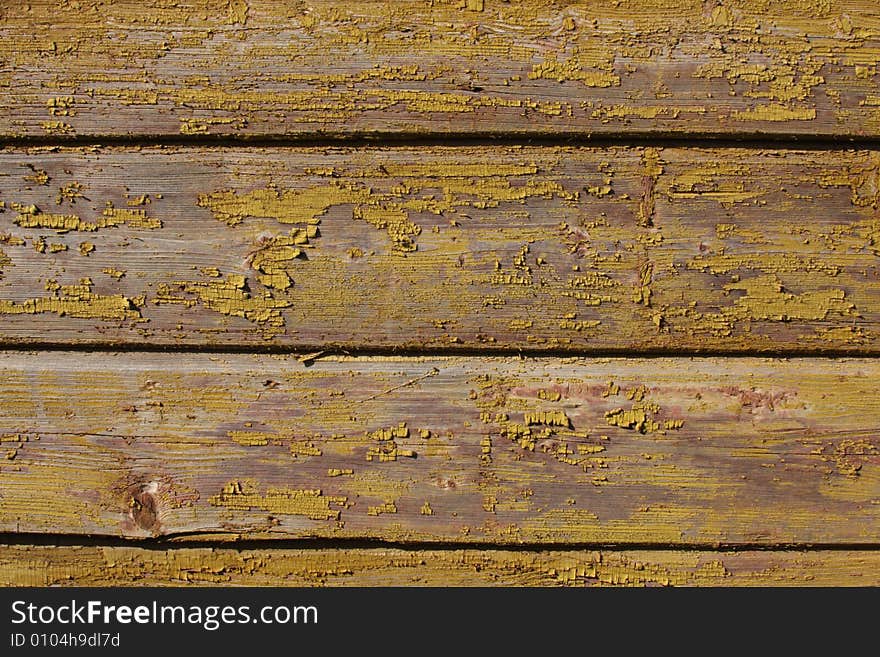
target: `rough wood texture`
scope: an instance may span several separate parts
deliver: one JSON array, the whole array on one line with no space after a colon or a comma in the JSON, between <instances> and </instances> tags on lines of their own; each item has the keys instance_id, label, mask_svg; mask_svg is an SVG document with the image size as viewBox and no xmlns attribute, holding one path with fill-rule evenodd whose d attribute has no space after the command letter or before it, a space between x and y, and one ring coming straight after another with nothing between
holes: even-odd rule
<instances>
[{"instance_id":1,"label":"rough wood texture","mask_svg":"<svg viewBox=\"0 0 880 657\"><path fill-rule=\"evenodd\" d=\"M876 360L652 359L319 359L309 367L289 356L151 354L9 353L0 356L0 430L6 457L0 467L0 531L93 534L132 537L226 534L253 537L369 537L397 541L571 544L825 544L876 545L880 536L880 400L875 393L880 367Z\"/></svg>"},{"instance_id":2,"label":"rough wood texture","mask_svg":"<svg viewBox=\"0 0 880 657\"><path fill-rule=\"evenodd\" d=\"M787 0L783 2L744 0L636 0L575 2L478 0L333 1L199 0L184 3L38 0L4 4L0 10L0 133L45 136L151 134L301 134L387 131L463 133L532 132L621 133L737 133L877 136L880 123L877 64L880 53L880 9L874 0Z\"/></svg>"},{"instance_id":3,"label":"rough wood texture","mask_svg":"<svg viewBox=\"0 0 880 657\"><path fill-rule=\"evenodd\" d=\"M741 552L659 551L546 551L536 552L492 550L286 549L175 548L167 550L130 547L0 546L0 586L474 586L880 586L880 551L747 551Z\"/></svg>"},{"instance_id":4,"label":"rough wood texture","mask_svg":"<svg viewBox=\"0 0 880 657\"><path fill-rule=\"evenodd\" d=\"M283 345L304 347L515 348L574 350L788 351L877 353L880 349L880 160L876 151L822 151L649 148L412 148L384 149L42 149L5 151L0 159L0 340L9 343L123 343L131 345Z\"/></svg>"}]
</instances>

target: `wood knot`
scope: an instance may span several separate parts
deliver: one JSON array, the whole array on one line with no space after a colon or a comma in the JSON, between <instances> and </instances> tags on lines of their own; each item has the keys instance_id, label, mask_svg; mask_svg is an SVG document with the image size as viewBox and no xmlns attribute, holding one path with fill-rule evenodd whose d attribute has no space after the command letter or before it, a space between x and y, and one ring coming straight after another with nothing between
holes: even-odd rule
<instances>
[{"instance_id":1,"label":"wood knot","mask_svg":"<svg viewBox=\"0 0 880 657\"><path fill-rule=\"evenodd\" d=\"M155 485L151 486L147 485L131 495L129 503L131 517L140 528L151 532L157 530L159 525L158 516L158 506L156 498L154 494L155 490L151 490Z\"/></svg>"}]
</instances>

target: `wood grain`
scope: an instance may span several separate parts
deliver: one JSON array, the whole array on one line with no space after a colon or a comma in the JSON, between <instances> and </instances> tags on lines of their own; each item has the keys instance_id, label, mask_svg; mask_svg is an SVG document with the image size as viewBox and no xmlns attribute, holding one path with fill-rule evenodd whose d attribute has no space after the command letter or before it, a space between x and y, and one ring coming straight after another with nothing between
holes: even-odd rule
<instances>
[{"instance_id":1,"label":"wood grain","mask_svg":"<svg viewBox=\"0 0 880 657\"><path fill-rule=\"evenodd\" d=\"M0 545L0 586L466 586L834 586L880 586L880 554L876 551L748 551L730 552L617 550L587 551L422 550L416 551L393 549L264 549L200 548L148 549L135 547Z\"/></svg>"},{"instance_id":2,"label":"wood grain","mask_svg":"<svg viewBox=\"0 0 880 657\"><path fill-rule=\"evenodd\" d=\"M880 160L876 151L645 148L411 147L351 149L313 148L115 148L6 150L0 161L0 341L9 344L111 344L201 347L284 345L305 348L551 349L582 353L615 351L877 353L880 346Z\"/></svg>"},{"instance_id":3,"label":"wood grain","mask_svg":"<svg viewBox=\"0 0 880 657\"><path fill-rule=\"evenodd\" d=\"M88 0L34 0L27 3L3 3L0 20L0 134L63 138L75 135L309 135L333 133L472 133L688 134L692 133L877 136L880 132L877 62L880 57L880 9L872 0L787 0L773 3L744 0L642 0L559 2L544 0L511 3L501 0L304 1L279 3L266 0L199 0L183 3Z\"/></svg>"},{"instance_id":4,"label":"wood grain","mask_svg":"<svg viewBox=\"0 0 880 657\"><path fill-rule=\"evenodd\" d=\"M36 353L0 353L0 430L6 457L0 465L0 531L138 537L321 537L559 545L738 545L823 544L876 545L880 536L880 402L876 394L880 363L870 359L494 359L490 358L318 359L309 368L292 356L177 354Z\"/></svg>"}]
</instances>

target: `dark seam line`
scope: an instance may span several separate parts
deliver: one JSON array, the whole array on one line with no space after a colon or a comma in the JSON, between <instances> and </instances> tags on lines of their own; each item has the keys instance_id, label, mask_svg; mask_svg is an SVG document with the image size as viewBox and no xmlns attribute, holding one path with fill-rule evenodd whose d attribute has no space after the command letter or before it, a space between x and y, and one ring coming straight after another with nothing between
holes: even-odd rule
<instances>
[{"instance_id":1,"label":"dark seam line","mask_svg":"<svg viewBox=\"0 0 880 657\"><path fill-rule=\"evenodd\" d=\"M817 349L813 348L762 349L684 348L677 349L645 347L597 348L518 348L513 346L457 347L435 346L351 346L328 343L280 345L179 343L175 344L100 342L76 343L32 341L0 342L0 352L20 352L137 353L260 355L297 355L306 364L331 356L399 358L403 359L452 357L469 358L526 358L530 359L589 358L655 359L660 358L766 358L789 359L818 358L880 358L880 348Z\"/></svg>"},{"instance_id":2,"label":"dark seam line","mask_svg":"<svg viewBox=\"0 0 880 657\"><path fill-rule=\"evenodd\" d=\"M236 148L245 147L305 148L310 147L379 147L483 146L488 147L519 146L568 146L601 147L654 146L674 148L722 148L819 150L880 149L880 137L855 134L808 134L747 132L731 133L696 132L688 133L656 131L652 132L622 131L612 133L566 132L535 133L520 131L490 133L458 132L377 132L287 134L283 135L187 135L155 134L51 136L0 136L0 149L10 147L57 147L98 146L139 147L163 146Z\"/></svg>"},{"instance_id":3,"label":"dark seam line","mask_svg":"<svg viewBox=\"0 0 880 657\"><path fill-rule=\"evenodd\" d=\"M814 542L802 543L790 542L768 543L746 542L701 542L697 543L637 542L628 543L614 542L519 543L507 544L502 542L416 541L355 538L280 538L224 540L236 535L228 532L216 532L219 540L203 538L189 540L187 531L161 538L128 538L83 534L0 533L0 545L13 546L78 547L131 547L154 551L206 548L238 550L320 550L391 549L414 552L429 551L489 550L519 552L552 552L597 550L632 551L636 550L736 552L751 551L773 552L792 551L880 551L880 543L830 543ZM191 532L191 535L201 537L214 532Z\"/></svg>"}]
</instances>

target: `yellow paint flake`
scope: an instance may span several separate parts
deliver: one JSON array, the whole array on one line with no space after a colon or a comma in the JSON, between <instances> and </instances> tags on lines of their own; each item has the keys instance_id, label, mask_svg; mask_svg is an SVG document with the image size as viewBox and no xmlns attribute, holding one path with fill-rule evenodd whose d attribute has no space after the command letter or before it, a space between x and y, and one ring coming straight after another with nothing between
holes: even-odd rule
<instances>
[{"instance_id":1,"label":"yellow paint flake","mask_svg":"<svg viewBox=\"0 0 880 657\"><path fill-rule=\"evenodd\" d=\"M92 253L95 249L95 245L90 242L81 242L78 246L79 253L83 256L87 256Z\"/></svg>"},{"instance_id":2,"label":"yellow paint flake","mask_svg":"<svg viewBox=\"0 0 880 657\"><path fill-rule=\"evenodd\" d=\"M387 191L357 183L336 181L303 189L281 190L273 187L241 193L230 190L222 190L199 196L198 204L211 210L215 218L231 226L238 225L247 218L269 218L285 224L316 225L331 207L350 206L353 218L367 222L388 234L393 250L403 253L416 250L415 237L421 233L421 228L411 220L411 213L425 212L438 215L468 207L483 209L498 206L505 202L522 202L531 197L577 199L577 192L567 192L558 182L526 180L523 184L514 185L506 175L523 175L536 170L534 165L459 165L455 163L434 165L389 163L383 166L382 176L399 175L412 176L406 182ZM363 172L351 172L350 177L368 175ZM351 251L353 257L362 250Z\"/></svg>"},{"instance_id":3,"label":"yellow paint flake","mask_svg":"<svg viewBox=\"0 0 880 657\"><path fill-rule=\"evenodd\" d=\"M388 501L380 505L368 507L367 515L376 516L383 514L397 514L397 507L393 501Z\"/></svg>"},{"instance_id":4,"label":"yellow paint flake","mask_svg":"<svg viewBox=\"0 0 880 657\"><path fill-rule=\"evenodd\" d=\"M588 87L603 88L620 85L620 77L609 70L597 70L590 66L600 62L584 62L576 54L561 62L557 59L556 55L552 55L542 63L535 65L528 75L529 79L541 79L554 80L559 82L572 81L580 82ZM611 68L610 57L602 63L609 69Z\"/></svg>"},{"instance_id":5,"label":"yellow paint flake","mask_svg":"<svg viewBox=\"0 0 880 657\"><path fill-rule=\"evenodd\" d=\"M415 457L415 452L411 450L401 449L398 446L396 440L408 438L410 434L409 429L404 421L395 427L383 428L367 433L367 438L376 443L368 448L366 459L368 461L378 460L380 462L397 461L399 457Z\"/></svg>"},{"instance_id":6,"label":"yellow paint flake","mask_svg":"<svg viewBox=\"0 0 880 657\"><path fill-rule=\"evenodd\" d=\"M435 514L430 504L426 501L420 509L420 515L431 516Z\"/></svg>"},{"instance_id":7,"label":"yellow paint flake","mask_svg":"<svg viewBox=\"0 0 880 657\"><path fill-rule=\"evenodd\" d=\"M543 411L527 412L524 416L524 421L526 425L546 425L571 428L571 421L564 411L560 410L553 410L551 411Z\"/></svg>"},{"instance_id":8,"label":"yellow paint flake","mask_svg":"<svg viewBox=\"0 0 880 657\"><path fill-rule=\"evenodd\" d=\"M102 268L102 272L116 279L120 279L124 276L126 272L118 269L108 267L108 268Z\"/></svg>"},{"instance_id":9,"label":"yellow paint flake","mask_svg":"<svg viewBox=\"0 0 880 657\"><path fill-rule=\"evenodd\" d=\"M74 181L61 187L56 197L56 203L60 204L65 201L72 203L75 203L78 198L85 198L81 191L85 188L81 183Z\"/></svg>"},{"instance_id":10,"label":"yellow paint flake","mask_svg":"<svg viewBox=\"0 0 880 657\"><path fill-rule=\"evenodd\" d=\"M155 229L162 228L163 224L159 219L148 217L145 210L124 208L114 208L112 204L108 203L106 208L102 211L102 222L99 222L99 227L112 226L117 226L125 224L131 228L138 229Z\"/></svg>"},{"instance_id":11,"label":"yellow paint flake","mask_svg":"<svg viewBox=\"0 0 880 657\"><path fill-rule=\"evenodd\" d=\"M227 12L228 22L231 24L246 25L248 16L248 4L246 0L228 0L227 7Z\"/></svg>"},{"instance_id":12,"label":"yellow paint flake","mask_svg":"<svg viewBox=\"0 0 880 657\"><path fill-rule=\"evenodd\" d=\"M112 320L141 319L139 308L145 301L140 297L133 299L120 295L97 295L92 292L92 283L90 279L83 279L79 285L60 285L50 280L46 288L53 292L53 297L34 298L21 302L0 300L0 314L30 314L53 313L74 318Z\"/></svg>"},{"instance_id":13,"label":"yellow paint flake","mask_svg":"<svg viewBox=\"0 0 880 657\"><path fill-rule=\"evenodd\" d=\"M232 481L225 485L220 493L209 498L209 503L213 506L223 507L238 511L261 510L280 515L301 515L313 520L338 520L341 512L331 506L345 507L347 497L324 496L321 490L302 490L286 488L268 488L264 494L260 494L253 482Z\"/></svg>"},{"instance_id":14,"label":"yellow paint flake","mask_svg":"<svg viewBox=\"0 0 880 657\"><path fill-rule=\"evenodd\" d=\"M480 459L481 465L486 466L490 465L492 461L492 442L490 436L486 436L480 440Z\"/></svg>"},{"instance_id":15,"label":"yellow paint flake","mask_svg":"<svg viewBox=\"0 0 880 657\"><path fill-rule=\"evenodd\" d=\"M61 121L45 121L40 124L44 131L52 135L66 136L73 135L74 133L73 127L68 123Z\"/></svg>"},{"instance_id":16,"label":"yellow paint flake","mask_svg":"<svg viewBox=\"0 0 880 657\"><path fill-rule=\"evenodd\" d=\"M20 213L17 218L13 220L15 224L25 228L43 228L55 230L60 233L68 232L73 230L84 231L93 231L98 229L97 224L91 224L84 222L77 215L68 215L44 213L38 211L33 213Z\"/></svg>"},{"instance_id":17,"label":"yellow paint flake","mask_svg":"<svg viewBox=\"0 0 880 657\"><path fill-rule=\"evenodd\" d=\"M727 312L730 317L745 320L762 320L779 321L802 320L824 320L832 313L847 316L855 315L855 306L845 301L845 291L840 289L824 290L810 290L798 295L786 291L779 279L774 275L765 275L726 285L724 290L745 292Z\"/></svg>"},{"instance_id":18,"label":"yellow paint flake","mask_svg":"<svg viewBox=\"0 0 880 657\"><path fill-rule=\"evenodd\" d=\"M360 205L354 207L353 212L354 218L363 220L377 228L386 230L396 250L406 252L416 250L416 246L412 240L413 236L417 235L421 232L421 228L410 221L408 213L402 209L391 206Z\"/></svg>"},{"instance_id":19,"label":"yellow paint flake","mask_svg":"<svg viewBox=\"0 0 880 657\"><path fill-rule=\"evenodd\" d=\"M716 236L720 239L738 239L749 244L758 244L767 242L766 236L762 231L749 229L732 223L720 223L716 225Z\"/></svg>"},{"instance_id":20,"label":"yellow paint flake","mask_svg":"<svg viewBox=\"0 0 880 657\"><path fill-rule=\"evenodd\" d=\"M290 453L295 458L301 456L322 456L322 450L313 444L313 442L303 440L301 441L291 441L290 446Z\"/></svg>"},{"instance_id":21,"label":"yellow paint flake","mask_svg":"<svg viewBox=\"0 0 880 657\"><path fill-rule=\"evenodd\" d=\"M329 468L327 472L328 477L335 477L353 475L354 473L352 469Z\"/></svg>"},{"instance_id":22,"label":"yellow paint flake","mask_svg":"<svg viewBox=\"0 0 880 657\"><path fill-rule=\"evenodd\" d=\"M717 201L724 207L730 208L734 204L756 199L763 195L762 191L746 190L744 180L753 175L750 168L744 165L720 163L713 163L703 166L686 169L671 179L667 191L669 198L674 199L680 198L687 199L703 198Z\"/></svg>"},{"instance_id":23,"label":"yellow paint flake","mask_svg":"<svg viewBox=\"0 0 880 657\"><path fill-rule=\"evenodd\" d=\"M207 308L225 315L240 317L273 328L281 328L285 324L280 310L291 305L288 301L276 299L269 293L254 296L248 289L245 276L232 274L223 280L214 280L206 282L194 282L188 281L159 284L154 302L158 304L181 304L187 307L200 303Z\"/></svg>"},{"instance_id":24,"label":"yellow paint flake","mask_svg":"<svg viewBox=\"0 0 880 657\"><path fill-rule=\"evenodd\" d=\"M579 332L596 328L601 325L601 320L574 320L566 319L559 322L559 328L565 330L573 330Z\"/></svg>"},{"instance_id":25,"label":"yellow paint flake","mask_svg":"<svg viewBox=\"0 0 880 657\"><path fill-rule=\"evenodd\" d=\"M766 121L775 122L798 121L806 121L816 119L816 108L793 108L777 103L772 103L765 105L760 105L752 109L733 112L731 118L738 121Z\"/></svg>"},{"instance_id":26,"label":"yellow paint flake","mask_svg":"<svg viewBox=\"0 0 880 657\"><path fill-rule=\"evenodd\" d=\"M269 444L270 440L277 440L277 435L262 432L234 430L226 433L236 443L243 446L264 446Z\"/></svg>"},{"instance_id":27,"label":"yellow paint flake","mask_svg":"<svg viewBox=\"0 0 880 657\"><path fill-rule=\"evenodd\" d=\"M23 177L25 181L44 186L48 185L50 178L45 170L41 169L38 169L31 167L32 173Z\"/></svg>"},{"instance_id":28,"label":"yellow paint flake","mask_svg":"<svg viewBox=\"0 0 880 657\"><path fill-rule=\"evenodd\" d=\"M620 408L605 412L605 420L609 425L637 431L644 434L681 428L684 423L681 419L668 419L661 422L654 417L661 411L660 406L652 402L635 402L629 410Z\"/></svg>"},{"instance_id":29,"label":"yellow paint flake","mask_svg":"<svg viewBox=\"0 0 880 657\"><path fill-rule=\"evenodd\" d=\"M240 194L230 190L222 190L209 194L203 194L198 196L198 206L209 208L217 219L231 226L239 225L246 217L269 218L285 224L319 224L319 217L334 205L352 202L353 191L336 185L329 185L303 190L291 190L283 191L272 188L255 190L251 192ZM363 200L369 195L364 193Z\"/></svg>"},{"instance_id":30,"label":"yellow paint flake","mask_svg":"<svg viewBox=\"0 0 880 657\"><path fill-rule=\"evenodd\" d=\"M250 255L249 260L252 267L259 272L257 278L266 287L281 290L287 290L293 282L287 271L288 264L302 255L302 251L299 247L308 243L309 239L317 236L317 229L314 225L303 229L294 229L287 235L280 235L263 240L258 249Z\"/></svg>"},{"instance_id":31,"label":"yellow paint flake","mask_svg":"<svg viewBox=\"0 0 880 657\"><path fill-rule=\"evenodd\" d=\"M201 118L187 118L181 119L180 129L180 133L185 135L200 134L208 134L210 126L219 125L230 125L238 129L242 129L247 123L242 119L222 117L205 117Z\"/></svg>"},{"instance_id":32,"label":"yellow paint flake","mask_svg":"<svg viewBox=\"0 0 880 657\"><path fill-rule=\"evenodd\" d=\"M42 228L54 230L61 234L72 231L93 232L105 227L115 227L125 223L134 228L159 228L163 225L160 220L147 218L145 212L140 210L116 209L109 205L95 223L83 221L79 216L71 214L61 214L43 213L33 206L29 206L26 211L20 212L14 222L21 227L30 228Z\"/></svg>"},{"instance_id":33,"label":"yellow paint flake","mask_svg":"<svg viewBox=\"0 0 880 657\"><path fill-rule=\"evenodd\" d=\"M599 119L605 122L615 119L655 119L659 117L667 117L676 119L683 113L690 113L703 114L707 112L706 108L698 106L677 107L650 105L613 105L615 106L600 107L592 111L591 118Z\"/></svg>"},{"instance_id":34,"label":"yellow paint flake","mask_svg":"<svg viewBox=\"0 0 880 657\"><path fill-rule=\"evenodd\" d=\"M496 163L477 163L464 161L447 164L410 162L406 163L383 163L382 168L384 174L393 177L434 179L441 180L445 178L491 178L535 175L539 170L537 164L530 162L526 164Z\"/></svg>"},{"instance_id":35,"label":"yellow paint flake","mask_svg":"<svg viewBox=\"0 0 880 657\"><path fill-rule=\"evenodd\" d=\"M72 116L76 114L75 110L73 109L74 99L72 96L65 96L63 97L49 98L46 103L49 113L54 116Z\"/></svg>"},{"instance_id":36,"label":"yellow paint flake","mask_svg":"<svg viewBox=\"0 0 880 657\"><path fill-rule=\"evenodd\" d=\"M620 388L618 384L613 381L609 381L606 386L602 393L602 397L606 398L609 396L615 396L619 394Z\"/></svg>"}]
</instances>

